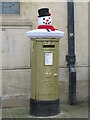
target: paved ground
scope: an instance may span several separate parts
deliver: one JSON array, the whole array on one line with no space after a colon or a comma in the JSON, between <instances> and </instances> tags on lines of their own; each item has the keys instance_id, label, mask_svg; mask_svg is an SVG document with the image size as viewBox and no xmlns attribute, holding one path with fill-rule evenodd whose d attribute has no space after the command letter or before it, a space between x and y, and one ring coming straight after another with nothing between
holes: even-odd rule
<instances>
[{"instance_id":1,"label":"paved ground","mask_svg":"<svg viewBox=\"0 0 90 120\"><path fill-rule=\"evenodd\" d=\"M75 106L71 106L67 104L62 104L60 105L61 113L57 115L52 117L52 116L48 118L88 118L88 104L84 103L82 104L80 104ZM3 108L2 110L2 114L3 118L35 118L37 117L30 116L29 113L29 108L27 107L18 107L16 108Z\"/></svg>"}]
</instances>

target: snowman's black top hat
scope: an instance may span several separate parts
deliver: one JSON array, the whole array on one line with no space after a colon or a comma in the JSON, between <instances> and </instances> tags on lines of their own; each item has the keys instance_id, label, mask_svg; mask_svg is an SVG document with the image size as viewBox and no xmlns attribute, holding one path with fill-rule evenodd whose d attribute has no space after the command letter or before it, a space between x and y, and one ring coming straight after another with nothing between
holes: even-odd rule
<instances>
[{"instance_id":1,"label":"snowman's black top hat","mask_svg":"<svg viewBox=\"0 0 90 120\"><path fill-rule=\"evenodd\" d=\"M49 11L49 9L47 8L42 8L38 10L39 16L37 17L49 16L50 16Z\"/></svg>"}]
</instances>

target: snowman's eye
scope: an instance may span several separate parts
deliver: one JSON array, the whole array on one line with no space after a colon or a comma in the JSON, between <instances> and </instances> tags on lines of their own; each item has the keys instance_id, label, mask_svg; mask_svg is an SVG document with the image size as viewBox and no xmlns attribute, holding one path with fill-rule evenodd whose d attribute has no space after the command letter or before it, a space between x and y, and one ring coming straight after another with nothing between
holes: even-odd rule
<instances>
[{"instance_id":1,"label":"snowman's eye","mask_svg":"<svg viewBox=\"0 0 90 120\"><path fill-rule=\"evenodd\" d=\"M45 20L45 18L42 19Z\"/></svg>"},{"instance_id":2,"label":"snowman's eye","mask_svg":"<svg viewBox=\"0 0 90 120\"><path fill-rule=\"evenodd\" d=\"M49 18L50 20L50 17Z\"/></svg>"},{"instance_id":3,"label":"snowman's eye","mask_svg":"<svg viewBox=\"0 0 90 120\"><path fill-rule=\"evenodd\" d=\"M44 21L43 23L45 23Z\"/></svg>"}]
</instances>

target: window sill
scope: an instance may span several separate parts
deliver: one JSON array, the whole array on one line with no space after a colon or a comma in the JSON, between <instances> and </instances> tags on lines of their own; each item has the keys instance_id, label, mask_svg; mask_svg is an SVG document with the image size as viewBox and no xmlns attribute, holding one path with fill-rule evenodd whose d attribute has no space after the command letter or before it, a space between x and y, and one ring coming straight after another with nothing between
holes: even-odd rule
<instances>
[{"instance_id":1,"label":"window sill","mask_svg":"<svg viewBox=\"0 0 90 120\"><path fill-rule=\"evenodd\" d=\"M10 20L6 19L4 20L2 20L2 23L0 20L0 25L3 26L32 26L32 22L31 22L27 20L12 20L8 19Z\"/></svg>"}]
</instances>

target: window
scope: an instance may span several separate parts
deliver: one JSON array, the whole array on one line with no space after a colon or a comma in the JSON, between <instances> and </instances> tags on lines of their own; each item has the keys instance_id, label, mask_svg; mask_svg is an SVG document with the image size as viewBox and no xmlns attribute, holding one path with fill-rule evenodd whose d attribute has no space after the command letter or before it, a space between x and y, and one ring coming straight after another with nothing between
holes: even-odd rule
<instances>
[{"instance_id":1,"label":"window","mask_svg":"<svg viewBox=\"0 0 90 120\"><path fill-rule=\"evenodd\" d=\"M2 2L2 14L20 14L20 2Z\"/></svg>"}]
</instances>

